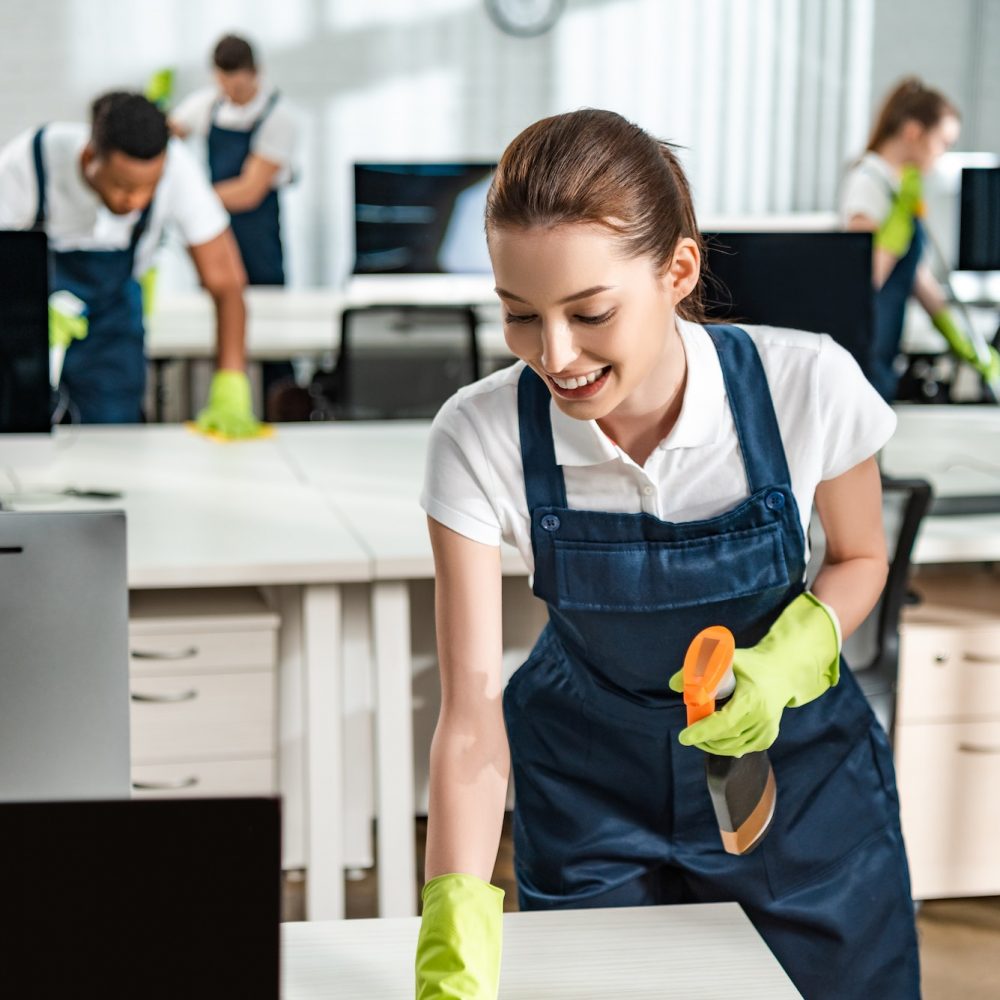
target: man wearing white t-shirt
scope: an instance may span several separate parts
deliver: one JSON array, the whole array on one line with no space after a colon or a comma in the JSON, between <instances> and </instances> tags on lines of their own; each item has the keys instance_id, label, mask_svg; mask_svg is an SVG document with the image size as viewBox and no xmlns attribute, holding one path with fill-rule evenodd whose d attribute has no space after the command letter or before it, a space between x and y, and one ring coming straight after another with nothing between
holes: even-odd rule
<instances>
[{"instance_id":1,"label":"man wearing white t-shirt","mask_svg":"<svg viewBox=\"0 0 1000 1000\"><path fill-rule=\"evenodd\" d=\"M208 406L199 417L200 429L232 438L256 433L245 370L245 312L242 293L245 277L224 209L185 149L170 140L164 115L142 96L116 91L97 98L92 105L92 124L54 123L22 133L0 150L0 229L43 229L48 237L51 259L50 291L69 291L84 303L87 333L68 348L60 380L80 421L90 423L128 423L141 421L145 382L144 333L141 292L137 277L148 269L167 223L178 227L204 286L214 299L217 314L218 368L211 387Z\"/></svg>"},{"instance_id":2,"label":"man wearing white t-shirt","mask_svg":"<svg viewBox=\"0 0 1000 1000\"><path fill-rule=\"evenodd\" d=\"M206 140L210 176L216 191L231 216L231 224L241 253L250 285L285 285L278 190L292 181L297 126L293 115L277 90L261 79L252 47L245 39L229 34L220 40L213 51L213 66L217 85L190 94L168 117L172 132L179 137L198 136ZM291 365L271 362L263 365L265 392L277 379L291 377Z\"/></svg>"}]
</instances>

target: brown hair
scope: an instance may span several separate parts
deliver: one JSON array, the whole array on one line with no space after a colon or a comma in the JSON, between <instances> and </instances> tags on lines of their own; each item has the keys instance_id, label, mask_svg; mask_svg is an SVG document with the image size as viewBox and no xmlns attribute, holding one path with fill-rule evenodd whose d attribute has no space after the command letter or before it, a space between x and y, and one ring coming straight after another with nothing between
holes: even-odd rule
<instances>
[{"instance_id":1,"label":"brown hair","mask_svg":"<svg viewBox=\"0 0 1000 1000\"><path fill-rule=\"evenodd\" d=\"M867 151L875 152L888 140L898 134L907 121L914 120L926 129L934 127L946 116L961 117L954 104L938 91L927 87L919 78L913 76L902 79L885 98L878 114L866 147Z\"/></svg>"},{"instance_id":2,"label":"brown hair","mask_svg":"<svg viewBox=\"0 0 1000 1000\"><path fill-rule=\"evenodd\" d=\"M509 145L502 156L488 194L485 219L487 234L495 228L549 226L574 223L590 223L604 226L620 237L626 257L650 256L659 270L669 264L679 239L690 238L703 250L688 183L672 145L658 140L614 112L586 109L545 118L524 129ZM701 280L677 308L684 319L704 322Z\"/></svg>"},{"instance_id":3,"label":"brown hair","mask_svg":"<svg viewBox=\"0 0 1000 1000\"><path fill-rule=\"evenodd\" d=\"M213 54L213 62L215 67L225 73L243 70L256 71L256 64L254 54L250 43L243 38L230 34L221 38L215 47Z\"/></svg>"}]
</instances>

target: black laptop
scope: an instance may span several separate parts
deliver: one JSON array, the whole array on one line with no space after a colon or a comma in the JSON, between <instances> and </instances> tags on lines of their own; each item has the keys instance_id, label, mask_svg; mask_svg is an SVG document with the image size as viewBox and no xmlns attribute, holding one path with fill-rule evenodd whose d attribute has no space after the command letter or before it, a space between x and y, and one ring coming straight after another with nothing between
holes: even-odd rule
<instances>
[{"instance_id":1,"label":"black laptop","mask_svg":"<svg viewBox=\"0 0 1000 1000\"><path fill-rule=\"evenodd\" d=\"M204 799L0 804L0 900L3 941L0 962L0 995L9 997L185 998L234 998L274 1000L279 996L280 848L280 801L263 799Z\"/></svg>"}]
</instances>

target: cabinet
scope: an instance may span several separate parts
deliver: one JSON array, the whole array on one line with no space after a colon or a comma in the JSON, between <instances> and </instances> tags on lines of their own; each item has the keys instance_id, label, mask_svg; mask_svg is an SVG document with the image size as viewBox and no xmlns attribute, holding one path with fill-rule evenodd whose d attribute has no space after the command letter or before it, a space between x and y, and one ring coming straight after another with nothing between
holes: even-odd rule
<instances>
[{"instance_id":1,"label":"cabinet","mask_svg":"<svg viewBox=\"0 0 1000 1000\"><path fill-rule=\"evenodd\" d=\"M902 622L895 753L903 832L907 847L915 899L1000 893L1000 854L995 833L1000 827L1000 663L1000 574L981 571L958 573L923 571L913 582L924 603L905 610Z\"/></svg>"},{"instance_id":2,"label":"cabinet","mask_svg":"<svg viewBox=\"0 0 1000 1000\"><path fill-rule=\"evenodd\" d=\"M276 794L276 675L279 616L269 609L257 590L140 591L131 593L129 624L131 706L131 749L133 794L140 797L163 796Z\"/></svg>"}]
</instances>

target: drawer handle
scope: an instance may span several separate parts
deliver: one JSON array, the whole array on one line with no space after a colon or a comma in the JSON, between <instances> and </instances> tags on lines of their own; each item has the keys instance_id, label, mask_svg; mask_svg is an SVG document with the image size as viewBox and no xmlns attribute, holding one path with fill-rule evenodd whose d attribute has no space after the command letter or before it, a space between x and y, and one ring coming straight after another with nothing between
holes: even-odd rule
<instances>
[{"instance_id":1,"label":"drawer handle","mask_svg":"<svg viewBox=\"0 0 1000 1000\"><path fill-rule=\"evenodd\" d=\"M964 742L959 744L959 751L963 753L976 754L1000 755L1000 745L996 744L992 745L977 744Z\"/></svg>"},{"instance_id":2,"label":"drawer handle","mask_svg":"<svg viewBox=\"0 0 1000 1000\"><path fill-rule=\"evenodd\" d=\"M190 776L175 781L155 782L144 782L132 781L132 788L135 790L147 790L154 791L177 790L194 787L200 782L197 776Z\"/></svg>"},{"instance_id":3,"label":"drawer handle","mask_svg":"<svg viewBox=\"0 0 1000 1000\"><path fill-rule=\"evenodd\" d=\"M175 661L189 659L193 658L198 655L199 651L198 647L191 647L174 652L152 651L133 650L130 655L133 659L142 660L167 661Z\"/></svg>"},{"instance_id":4,"label":"drawer handle","mask_svg":"<svg viewBox=\"0 0 1000 1000\"><path fill-rule=\"evenodd\" d=\"M950 657L946 654L935 654L934 659L934 663L938 665L944 665L949 661Z\"/></svg>"},{"instance_id":5,"label":"drawer handle","mask_svg":"<svg viewBox=\"0 0 1000 1000\"><path fill-rule=\"evenodd\" d=\"M131 700L134 702L145 703L179 703L194 700L197 696L199 692L195 689L188 690L171 694L153 694L131 693Z\"/></svg>"},{"instance_id":6,"label":"drawer handle","mask_svg":"<svg viewBox=\"0 0 1000 1000\"><path fill-rule=\"evenodd\" d=\"M974 653L964 653L963 658L966 662L984 664L989 664L1000 665L1000 657Z\"/></svg>"}]
</instances>

